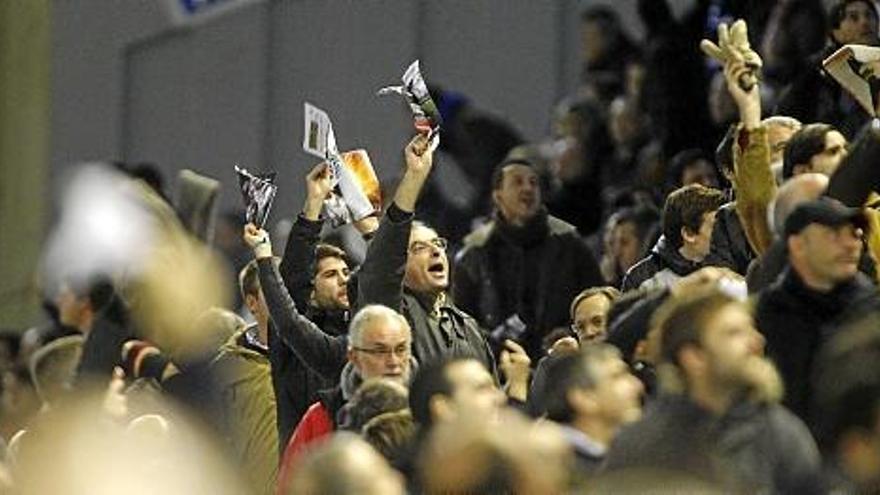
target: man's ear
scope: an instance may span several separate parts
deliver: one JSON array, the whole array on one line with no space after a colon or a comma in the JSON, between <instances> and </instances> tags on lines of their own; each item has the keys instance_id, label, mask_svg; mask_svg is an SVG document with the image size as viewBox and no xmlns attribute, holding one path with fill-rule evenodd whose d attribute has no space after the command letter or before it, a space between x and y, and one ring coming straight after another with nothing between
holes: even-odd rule
<instances>
[{"instance_id":1,"label":"man's ear","mask_svg":"<svg viewBox=\"0 0 880 495\"><path fill-rule=\"evenodd\" d=\"M686 345L678 352L678 360L681 367L689 372L694 372L701 373L705 370L707 363L703 352L694 345Z\"/></svg>"},{"instance_id":2,"label":"man's ear","mask_svg":"<svg viewBox=\"0 0 880 495\"><path fill-rule=\"evenodd\" d=\"M792 235L787 238L786 242L787 248L789 255L794 254L799 254L803 249L803 241L799 235Z\"/></svg>"},{"instance_id":3,"label":"man's ear","mask_svg":"<svg viewBox=\"0 0 880 495\"><path fill-rule=\"evenodd\" d=\"M451 404L449 404L448 398L440 394L435 394L429 398L429 412L436 423L450 420L454 418L455 414Z\"/></svg>"},{"instance_id":4,"label":"man's ear","mask_svg":"<svg viewBox=\"0 0 880 495\"><path fill-rule=\"evenodd\" d=\"M492 192L492 198L493 204L496 208L500 209L500 203L501 191L498 189L494 189Z\"/></svg>"},{"instance_id":5,"label":"man's ear","mask_svg":"<svg viewBox=\"0 0 880 495\"><path fill-rule=\"evenodd\" d=\"M681 227L680 232L682 240L686 243L693 243L696 241L697 235L691 231L688 227Z\"/></svg>"},{"instance_id":6,"label":"man's ear","mask_svg":"<svg viewBox=\"0 0 880 495\"><path fill-rule=\"evenodd\" d=\"M591 392L576 388L572 388L566 394L566 398L572 410L573 410L580 414L596 414L600 406Z\"/></svg>"}]
</instances>

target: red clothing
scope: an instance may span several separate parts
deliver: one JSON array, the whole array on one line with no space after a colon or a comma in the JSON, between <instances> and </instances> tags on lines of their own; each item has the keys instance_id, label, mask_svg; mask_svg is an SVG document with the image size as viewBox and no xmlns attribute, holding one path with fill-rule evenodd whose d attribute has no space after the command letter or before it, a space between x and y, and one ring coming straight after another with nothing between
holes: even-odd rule
<instances>
[{"instance_id":1,"label":"red clothing","mask_svg":"<svg viewBox=\"0 0 880 495\"><path fill-rule=\"evenodd\" d=\"M315 446L317 442L327 437L334 431L335 427L333 420L329 412L322 402L318 401L310 406L296 427L284 451L279 469L278 480L276 495L283 495L289 483L296 464L304 451Z\"/></svg>"}]
</instances>

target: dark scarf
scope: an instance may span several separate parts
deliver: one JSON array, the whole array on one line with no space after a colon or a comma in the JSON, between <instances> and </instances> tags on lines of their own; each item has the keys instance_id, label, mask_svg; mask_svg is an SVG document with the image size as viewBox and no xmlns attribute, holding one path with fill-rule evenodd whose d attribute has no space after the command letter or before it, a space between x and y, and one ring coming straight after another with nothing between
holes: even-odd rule
<instances>
[{"instance_id":1,"label":"dark scarf","mask_svg":"<svg viewBox=\"0 0 880 495\"><path fill-rule=\"evenodd\" d=\"M547 236L549 232L548 213L545 207L541 206L536 214L522 226L515 226L507 222L501 214L496 211L493 216L498 233L503 239L524 249L527 249L541 243Z\"/></svg>"}]
</instances>

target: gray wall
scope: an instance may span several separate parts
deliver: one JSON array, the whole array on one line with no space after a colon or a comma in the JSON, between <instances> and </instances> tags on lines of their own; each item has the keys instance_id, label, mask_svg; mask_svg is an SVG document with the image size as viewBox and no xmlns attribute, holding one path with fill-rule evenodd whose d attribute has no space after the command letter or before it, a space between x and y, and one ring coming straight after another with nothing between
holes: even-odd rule
<instances>
[{"instance_id":1,"label":"gray wall","mask_svg":"<svg viewBox=\"0 0 880 495\"><path fill-rule=\"evenodd\" d=\"M254 169L277 169L281 188L273 218L298 210L302 197L301 177L314 160L301 151L302 103L306 99L330 112L342 149L367 147L382 178L392 177L399 171L401 148L411 131L406 108L395 99L380 99L372 95L379 86L394 82L413 58L420 57L428 80L469 95L478 106L509 119L529 139L540 139L548 129L550 107L573 88L577 75L577 14L580 5L596 2L572 0L267 0L249 5L189 29L174 29L160 1L110 2L87 0L55 0L53 6L52 173L60 178L73 161L110 158L158 162L171 180L180 167L189 167L225 182L221 202L226 207L240 204L231 165L238 162ZM635 0L618 2L630 11Z\"/></svg>"}]
</instances>

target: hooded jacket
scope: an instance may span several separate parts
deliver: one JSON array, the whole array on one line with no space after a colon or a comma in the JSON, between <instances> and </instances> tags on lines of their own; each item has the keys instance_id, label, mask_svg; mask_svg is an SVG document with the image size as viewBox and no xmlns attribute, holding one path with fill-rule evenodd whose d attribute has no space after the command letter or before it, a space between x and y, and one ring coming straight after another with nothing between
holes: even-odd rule
<instances>
[{"instance_id":1,"label":"hooded jacket","mask_svg":"<svg viewBox=\"0 0 880 495\"><path fill-rule=\"evenodd\" d=\"M218 372L223 405L226 415L226 421L230 428L232 446L245 473L258 493L273 494L277 473L278 439L276 428L276 401L271 378L270 362L266 351L249 345L245 335L246 329L233 335L221 348L212 365Z\"/></svg>"},{"instance_id":2,"label":"hooded jacket","mask_svg":"<svg viewBox=\"0 0 880 495\"><path fill-rule=\"evenodd\" d=\"M622 283L622 290L627 291L642 288L649 288L668 287L681 278L701 268L703 264L685 259L676 249L672 248L666 240L665 236L661 236L647 257L638 262L628 270Z\"/></svg>"}]
</instances>

